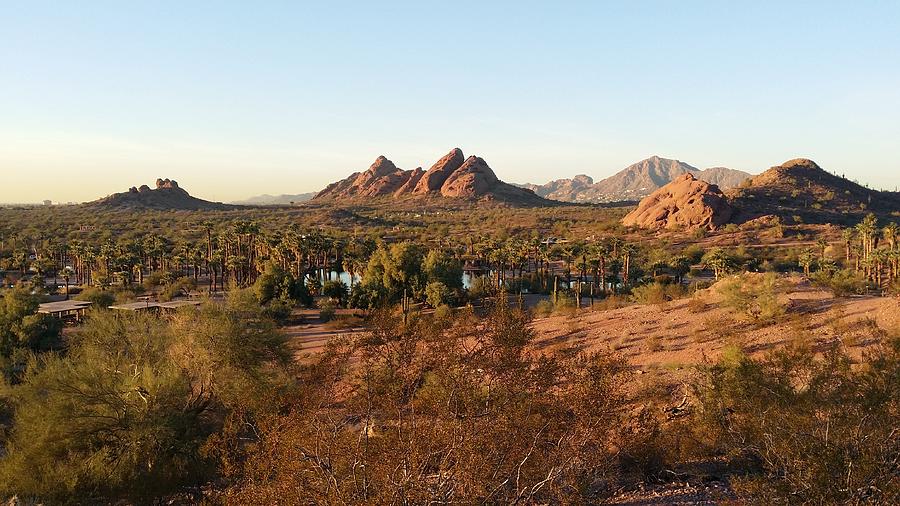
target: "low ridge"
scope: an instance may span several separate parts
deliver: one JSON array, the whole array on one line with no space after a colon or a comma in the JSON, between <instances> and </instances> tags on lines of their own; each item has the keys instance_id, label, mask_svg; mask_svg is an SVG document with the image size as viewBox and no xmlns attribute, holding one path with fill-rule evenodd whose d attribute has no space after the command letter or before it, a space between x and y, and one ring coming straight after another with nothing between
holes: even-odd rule
<instances>
[{"instance_id":1,"label":"low ridge","mask_svg":"<svg viewBox=\"0 0 900 506\"><path fill-rule=\"evenodd\" d=\"M211 202L191 196L187 191L179 187L177 181L166 179L157 179L154 190L145 184L138 187L132 187L126 192L116 193L109 196L84 204L90 206L111 209L146 209L169 210L217 210L234 208L234 206L217 202Z\"/></svg>"}]
</instances>

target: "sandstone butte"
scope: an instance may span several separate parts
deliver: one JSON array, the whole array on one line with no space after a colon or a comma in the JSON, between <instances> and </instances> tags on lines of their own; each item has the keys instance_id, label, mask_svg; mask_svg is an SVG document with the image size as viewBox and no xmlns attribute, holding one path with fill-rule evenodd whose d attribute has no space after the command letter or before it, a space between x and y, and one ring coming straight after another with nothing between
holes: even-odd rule
<instances>
[{"instance_id":1,"label":"sandstone butte","mask_svg":"<svg viewBox=\"0 0 900 506\"><path fill-rule=\"evenodd\" d=\"M454 148L426 171L421 168L406 170L398 168L384 156L379 156L367 171L354 173L345 179L331 184L317 194L316 199L343 199L365 197L433 196L455 198L489 199L524 204L542 205L548 202L529 190L516 187L500 180L484 159L476 156L465 157L460 148Z\"/></svg>"},{"instance_id":2,"label":"sandstone butte","mask_svg":"<svg viewBox=\"0 0 900 506\"><path fill-rule=\"evenodd\" d=\"M622 225L654 229L671 228L697 229L701 228L713 230L728 222L734 211L724 195L717 186L697 179L690 173L680 176L643 199L636 208L622 219Z\"/></svg>"}]
</instances>

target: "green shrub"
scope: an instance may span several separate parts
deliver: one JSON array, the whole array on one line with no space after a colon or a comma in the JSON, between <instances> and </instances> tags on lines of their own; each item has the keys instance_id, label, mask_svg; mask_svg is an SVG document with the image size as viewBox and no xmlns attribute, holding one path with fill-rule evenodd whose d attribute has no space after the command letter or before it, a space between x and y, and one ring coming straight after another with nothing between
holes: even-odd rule
<instances>
[{"instance_id":1,"label":"green shrub","mask_svg":"<svg viewBox=\"0 0 900 506\"><path fill-rule=\"evenodd\" d=\"M447 305L452 302L453 297L453 293L443 282L437 281L433 281L427 285L425 289L426 301L432 308L436 308L442 305Z\"/></svg>"},{"instance_id":2,"label":"green shrub","mask_svg":"<svg viewBox=\"0 0 900 506\"><path fill-rule=\"evenodd\" d=\"M327 323L335 318L336 310L334 305L330 303L324 303L320 308L320 319L323 323Z\"/></svg>"},{"instance_id":3,"label":"green shrub","mask_svg":"<svg viewBox=\"0 0 900 506\"><path fill-rule=\"evenodd\" d=\"M116 295L111 291L102 289L95 287L90 287L83 290L76 298L78 300L91 302L93 308L100 309L105 309L116 302Z\"/></svg>"},{"instance_id":4,"label":"green shrub","mask_svg":"<svg viewBox=\"0 0 900 506\"><path fill-rule=\"evenodd\" d=\"M776 274L772 273L758 274L746 273L739 276L734 276L720 282L717 286L719 293L723 296L725 305L757 322L770 321L786 314L785 306L778 301L778 279Z\"/></svg>"},{"instance_id":5,"label":"green shrub","mask_svg":"<svg viewBox=\"0 0 900 506\"><path fill-rule=\"evenodd\" d=\"M842 297L850 295L865 293L866 287L866 281L863 275L854 271L849 269L831 272L825 271L819 271L813 274L811 280L816 284L827 288L832 291L834 297Z\"/></svg>"},{"instance_id":6,"label":"green shrub","mask_svg":"<svg viewBox=\"0 0 900 506\"><path fill-rule=\"evenodd\" d=\"M827 351L823 359L816 359L813 352L803 347L789 347L761 359L752 359L737 351L724 354L719 364L706 371L697 392L700 404L691 423L696 437L713 449L740 463L746 475L733 480L733 486L743 498L759 504L895 504L900 500L900 482L897 478L897 457L900 453L900 434L896 424L900 410L900 341L896 339L873 357L865 368L853 368L851 358L837 348Z\"/></svg>"}]
</instances>

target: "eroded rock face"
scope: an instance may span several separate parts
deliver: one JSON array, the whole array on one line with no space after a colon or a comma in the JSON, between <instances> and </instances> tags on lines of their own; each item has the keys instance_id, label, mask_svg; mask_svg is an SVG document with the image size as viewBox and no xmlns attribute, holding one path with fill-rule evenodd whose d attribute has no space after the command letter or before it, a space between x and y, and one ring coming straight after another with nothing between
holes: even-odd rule
<instances>
[{"instance_id":1,"label":"eroded rock face","mask_svg":"<svg viewBox=\"0 0 900 506\"><path fill-rule=\"evenodd\" d=\"M178 185L176 181L168 179L163 179L159 178L156 182L156 188L159 189L164 189L162 188L171 189L178 188Z\"/></svg>"},{"instance_id":2,"label":"eroded rock face","mask_svg":"<svg viewBox=\"0 0 900 506\"><path fill-rule=\"evenodd\" d=\"M733 214L733 209L717 186L696 179L693 175L688 173L682 175L651 194L640 202L637 208L622 219L623 225L654 229L673 228L698 229L698 228L715 229L727 223Z\"/></svg>"},{"instance_id":3,"label":"eroded rock face","mask_svg":"<svg viewBox=\"0 0 900 506\"><path fill-rule=\"evenodd\" d=\"M465 161L464 153L459 148L455 148L435 163L422 177L414 189L414 193L419 194L425 194L439 192L444 184L451 174L461 167Z\"/></svg>"},{"instance_id":4,"label":"eroded rock face","mask_svg":"<svg viewBox=\"0 0 900 506\"><path fill-rule=\"evenodd\" d=\"M440 189L441 196L450 197L476 197L485 194L498 184L499 180L493 171L482 158L470 155L462 165L449 176Z\"/></svg>"},{"instance_id":5,"label":"eroded rock face","mask_svg":"<svg viewBox=\"0 0 900 506\"><path fill-rule=\"evenodd\" d=\"M403 170L398 168L384 156L380 156L366 172L351 174L348 178L331 184L319 193L315 198L341 199L363 197L423 197L427 196L460 198L491 199L514 203L539 205L547 202L528 190L512 186L499 180L494 172L482 158L474 156L465 158L460 148L455 148L425 171L420 167L413 170Z\"/></svg>"}]
</instances>

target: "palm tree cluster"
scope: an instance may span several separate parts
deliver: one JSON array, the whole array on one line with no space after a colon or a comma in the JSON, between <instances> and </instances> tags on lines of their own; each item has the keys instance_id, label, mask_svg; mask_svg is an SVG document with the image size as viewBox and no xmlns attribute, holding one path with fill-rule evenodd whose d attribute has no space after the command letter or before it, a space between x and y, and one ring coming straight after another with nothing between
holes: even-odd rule
<instances>
[{"instance_id":1,"label":"palm tree cluster","mask_svg":"<svg viewBox=\"0 0 900 506\"><path fill-rule=\"evenodd\" d=\"M148 234L138 238L116 239L109 237L96 243L78 239L65 241L42 237L3 237L3 245L11 252L5 260L5 267L20 271L23 275L30 269L40 276L59 274L75 284L107 286L113 284L129 285L143 282L146 276L160 275L164 278L192 277L195 282L205 278L210 291L220 290L231 282L240 288L252 285L270 262L299 278L330 279L332 271L348 271L353 278L363 267L375 245L370 241L352 237L341 237L316 230L303 230L298 227L291 227L284 231L267 232L253 221L241 221L218 227L212 222L204 221L194 225L201 233L195 241L182 239L175 241L158 234Z\"/></svg>"}]
</instances>

